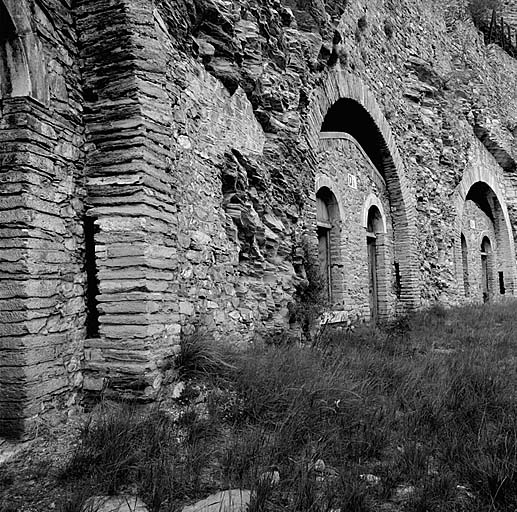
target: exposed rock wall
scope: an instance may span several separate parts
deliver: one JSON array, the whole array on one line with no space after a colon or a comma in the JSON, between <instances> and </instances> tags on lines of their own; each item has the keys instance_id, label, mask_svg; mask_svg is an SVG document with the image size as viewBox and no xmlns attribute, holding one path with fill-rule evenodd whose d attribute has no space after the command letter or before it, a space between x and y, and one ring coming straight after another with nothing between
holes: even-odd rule
<instances>
[{"instance_id":1,"label":"exposed rock wall","mask_svg":"<svg viewBox=\"0 0 517 512\"><path fill-rule=\"evenodd\" d=\"M494 158L502 172L485 170L483 176L504 188L513 175L515 147L510 129L515 115L504 106L515 102L515 63L496 48L487 48L463 12L445 3L437 5L377 2L365 8L355 2L329 14L316 4L194 2L175 9L169 2L159 2L155 11L145 2L120 2L121 20L131 35L125 55L134 71L131 89L139 132L123 139L134 140L138 155L133 161L142 192L132 208L125 207L129 195L122 178L112 178L111 184L123 198L114 199L101 190L91 193L93 204L119 203L119 207L96 206L91 214L99 217L100 267L101 337L90 345L92 388L100 389L108 376L113 382L127 374L143 378L141 386L150 396L158 389L161 359L172 355L180 333L199 323L221 336L247 338L260 331L289 325L289 309L304 278L301 241L315 246L314 180L318 172L318 147L313 144L320 127L313 124L315 99L334 74L354 75L356 97L372 95L381 107L378 114L368 110L372 101L364 103L388 147L398 147L396 169L387 175L389 215L408 214L406 248L394 242L388 280L389 310L397 309L395 269L399 258L410 260L400 273L403 287L417 289L421 299L407 304L460 301L457 277L459 232L451 199L467 168L482 166L484 158ZM122 260L111 259L109 246L119 242L121 254L134 246L137 231L145 248L132 269ZM354 133L384 173L385 157L376 154L377 132ZM364 297L348 310L353 316L368 317L363 278L358 276L358 294ZM80 30L101 40L105 14L84 4L98 24L96 31ZM147 304L145 314L126 309L132 304ZM343 215L350 220L358 205L349 204ZM95 67L86 65L85 75L97 81ZM487 156L476 161L480 138ZM379 123L390 124L393 135L383 133ZM83 43L86 53L95 48L87 38ZM113 144L118 144L122 134L112 133ZM396 182L405 181L402 199ZM106 124L97 120L93 125L104 131ZM101 84L109 84L107 66ZM409 281L406 273L413 268L416 276ZM124 237L115 234L123 225ZM97 51L98 59L110 59Z\"/></svg>"},{"instance_id":2,"label":"exposed rock wall","mask_svg":"<svg viewBox=\"0 0 517 512\"><path fill-rule=\"evenodd\" d=\"M79 0L73 5L52 0L0 0L13 19L8 42L28 56L15 84L5 87L5 68L14 64L2 59L0 135L1 200L0 307L6 313L0 327L0 416L4 430L37 413L55 395L71 396L82 383L85 391L99 392L108 387L145 400L157 397L183 335L200 326L215 336L237 343L286 330L299 334L299 318L293 313L322 254L316 192L327 187L341 206L337 244L331 247L331 280L340 287L331 299L336 319L368 320L372 315L371 279L378 283L377 300L384 317L438 301L448 304L483 299L479 292L465 297L461 233L469 245L478 225L494 239L493 280L503 271L508 296L515 290L517 71L516 61L492 44L487 48L460 1L373 0L369 1L263 0L230 1L214 0ZM382 212L382 228L375 228L376 266L374 274L368 261L368 213L373 206ZM481 256L473 240L467 258L472 274L471 291L480 289ZM96 262L85 271L84 215L93 220L89 254ZM100 326L86 334L85 325L93 316Z\"/></svg>"}]
</instances>

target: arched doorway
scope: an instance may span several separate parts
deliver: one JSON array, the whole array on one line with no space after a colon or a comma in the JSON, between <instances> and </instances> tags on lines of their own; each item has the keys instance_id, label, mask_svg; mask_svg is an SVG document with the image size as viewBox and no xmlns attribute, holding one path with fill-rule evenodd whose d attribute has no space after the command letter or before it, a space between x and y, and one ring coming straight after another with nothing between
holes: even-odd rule
<instances>
[{"instance_id":1,"label":"arched doorway","mask_svg":"<svg viewBox=\"0 0 517 512\"><path fill-rule=\"evenodd\" d=\"M352 139L360 148L379 179L372 177L377 186L367 189L363 181L363 192L374 194L381 198L389 221L389 261L386 266L397 286L390 286L390 292L386 299L390 306L388 314L410 310L418 307L420 296L418 288L415 221L415 199L411 192L402 161L389 125L377 103L374 96L363 82L356 76L338 69L329 73L314 98L309 118L311 129L309 133L309 142L318 154L327 149L331 139ZM355 171L346 164L340 169L345 179ZM349 216L348 207L344 206L346 214L342 221L348 225ZM349 181L349 188L356 189L353 175Z\"/></svg>"},{"instance_id":2,"label":"arched doorway","mask_svg":"<svg viewBox=\"0 0 517 512\"><path fill-rule=\"evenodd\" d=\"M317 191L316 198L317 228L319 265L321 274L323 279L328 299L330 303L335 302L338 294L337 285L336 267L339 263L339 210L336 198L330 189L326 187L322 187Z\"/></svg>"},{"instance_id":3,"label":"arched doorway","mask_svg":"<svg viewBox=\"0 0 517 512\"><path fill-rule=\"evenodd\" d=\"M382 242L380 239L384 229L382 217L378 207L374 205L370 207L368 211L366 240L367 244L368 272L370 317L374 321L379 320L379 290L380 280L379 264L382 258Z\"/></svg>"},{"instance_id":4,"label":"arched doorway","mask_svg":"<svg viewBox=\"0 0 517 512\"><path fill-rule=\"evenodd\" d=\"M489 238L485 236L482 240L481 247L481 286L483 301L488 303L493 293L493 275L492 246Z\"/></svg>"},{"instance_id":5,"label":"arched doorway","mask_svg":"<svg viewBox=\"0 0 517 512\"><path fill-rule=\"evenodd\" d=\"M465 297L469 297L469 285L470 287L469 281L468 248L467 244L466 239L463 233L461 233L461 241L462 261L463 277L464 293Z\"/></svg>"},{"instance_id":6,"label":"arched doorway","mask_svg":"<svg viewBox=\"0 0 517 512\"><path fill-rule=\"evenodd\" d=\"M496 181L487 172L486 181L481 181L478 172L471 176L467 174L458 188L456 200L459 213L458 220L458 235L457 255L458 283L463 283L465 288L465 267L468 273L468 296L474 300L496 300L501 295L514 294L515 278L515 256L512 233L504 200ZM473 249L469 251L465 250L468 245Z\"/></svg>"}]
</instances>

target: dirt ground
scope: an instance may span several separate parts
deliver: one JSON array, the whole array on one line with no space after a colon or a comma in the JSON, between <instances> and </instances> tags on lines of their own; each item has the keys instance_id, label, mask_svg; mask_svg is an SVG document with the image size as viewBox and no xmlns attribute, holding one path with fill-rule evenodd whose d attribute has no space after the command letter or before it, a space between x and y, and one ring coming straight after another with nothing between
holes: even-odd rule
<instances>
[{"instance_id":1,"label":"dirt ground","mask_svg":"<svg viewBox=\"0 0 517 512\"><path fill-rule=\"evenodd\" d=\"M60 475L69 456L77 443L78 435L81 426L86 420L86 416L78 409L73 411L70 415L59 414L49 415L39 421L35 426L29 439L22 442L12 442L0 438L0 512L41 512L54 510L59 511L67 501L69 490L64 483L60 481Z\"/></svg>"}]
</instances>

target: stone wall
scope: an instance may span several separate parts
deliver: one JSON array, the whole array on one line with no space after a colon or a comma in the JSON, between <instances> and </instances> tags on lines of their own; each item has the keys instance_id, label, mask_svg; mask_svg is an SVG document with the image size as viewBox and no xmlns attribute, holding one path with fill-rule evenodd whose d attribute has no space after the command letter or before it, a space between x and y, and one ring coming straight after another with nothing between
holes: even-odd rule
<instances>
[{"instance_id":1,"label":"stone wall","mask_svg":"<svg viewBox=\"0 0 517 512\"><path fill-rule=\"evenodd\" d=\"M482 243L486 236L490 241L492 253L488 255L489 263L489 274L488 278L491 284L490 290L493 298L501 295L498 286L498 272L501 267L501 263L498 257L498 247L496 243L496 236L493 223L489 216L472 200L466 200L464 208L464 212L462 232L465 236L467 252L466 264L468 273L467 290L465 290L465 296L469 299L483 300L482 265L481 257L482 247Z\"/></svg>"},{"instance_id":2,"label":"stone wall","mask_svg":"<svg viewBox=\"0 0 517 512\"><path fill-rule=\"evenodd\" d=\"M0 244L0 308L5 313L0 328L0 421L3 432L13 432L59 397L71 403L77 390L96 393L114 391L139 400L155 399L170 371L181 337L198 328L232 344L285 332L301 336L296 305L312 285L310 267L318 263L317 196L319 188L327 187L339 202L340 218L331 228L337 241L332 247L333 321L371 317L366 233L369 207L379 209L382 228L375 228L380 318L438 302L449 304L479 300L480 264L478 226L493 239L494 282L503 271L507 296L515 291L517 76L516 61L494 45L487 47L459 1L377 0L321 3L316 1L128 0L60 2L53 0L0 0L7 36L0 43L18 51L4 52L0 64ZM465 298L461 233L466 240L473 293Z\"/></svg>"},{"instance_id":3,"label":"stone wall","mask_svg":"<svg viewBox=\"0 0 517 512\"><path fill-rule=\"evenodd\" d=\"M332 303L332 309L341 320L369 319L371 315L369 299L369 276L367 246L367 223L368 209L376 204L383 215L383 230L377 234L377 243L383 246L377 257L378 268L377 277L379 291L381 296L380 315L386 317L393 315L395 302L395 279L393 247L393 232L387 191L384 179L355 140L336 133L324 132L320 142L318 173L316 177L316 191L325 186L335 193L339 205L338 238L336 242L337 250L333 274L335 292Z\"/></svg>"},{"instance_id":4,"label":"stone wall","mask_svg":"<svg viewBox=\"0 0 517 512\"><path fill-rule=\"evenodd\" d=\"M3 2L4 14L8 13L14 29L8 40L1 43L19 50L16 61L3 61L2 94L0 106L0 306L2 321L0 328L0 434L14 435L23 428L23 421L45 410L55 400L66 398L70 405L81 386L80 370L84 335L84 297L82 222L84 192L82 174L83 129L81 123L81 92L78 68L77 48L71 32L73 23L71 12L62 3L50 1L36 5L12 1Z\"/></svg>"},{"instance_id":5,"label":"stone wall","mask_svg":"<svg viewBox=\"0 0 517 512\"><path fill-rule=\"evenodd\" d=\"M504 18L506 23L507 23L515 29L517 30L517 6L513 0L503 0L502 14Z\"/></svg>"}]
</instances>

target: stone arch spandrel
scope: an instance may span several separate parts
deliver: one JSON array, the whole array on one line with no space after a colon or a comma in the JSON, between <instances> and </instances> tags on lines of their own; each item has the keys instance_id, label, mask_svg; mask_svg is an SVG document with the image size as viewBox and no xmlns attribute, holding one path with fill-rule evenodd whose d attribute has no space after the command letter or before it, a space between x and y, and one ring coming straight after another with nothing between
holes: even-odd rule
<instances>
[{"instance_id":1,"label":"stone arch spandrel","mask_svg":"<svg viewBox=\"0 0 517 512\"><path fill-rule=\"evenodd\" d=\"M484 239L488 239L490 243L491 250L495 252L496 250L497 252L497 240L493 240L493 234L489 231L483 230L479 235L477 238L476 242L476 246L481 247L483 243Z\"/></svg>"},{"instance_id":2,"label":"stone arch spandrel","mask_svg":"<svg viewBox=\"0 0 517 512\"><path fill-rule=\"evenodd\" d=\"M394 235L394 250L400 269L401 284L400 303L403 309L413 309L419 306L420 298L415 220L416 216L415 200L410 188L403 164L388 123L381 111L374 96L359 78L342 70L338 69L328 73L323 85L316 91L312 100L308 118L308 142L313 151L318 152L320 133L325 117L333 105L341 99L349 99L359 103L370 117L375 127L375 137L382 155L382 167L381 171L386 182L390 204Z\"/></svg>"},{"instance_id":3,"label":"stone arch spandrel","mask_svg":"<svg viewBox=\"0 0 517 512\"><path fill-rule=\"evenodd\" d=\"M503 192L500 187L497 174L493 169L495 164L490 165L480 165L469 168L456 188L453 196L453 200L456 211L456 216L454 232L454 242L457 277L462 267L460 263L461 253L461 246L460 235L462 227L464 207L467 196L472 187L478 183L485 184L493 194L495 199L493 218L496 239L492 241L492 250L497 252L500 259L499 265L506 271L509 294L514 294L517 281L515 254L515 247L510 219ZM494 157L488 154L489 159Z\"/></svg>"},{"instance_id":4,"label":"stone arch spandrel","mask_svg":"<svg viewBox=\"0 0 517 512\"><path fill-rule=\"evenodd\" d=\"M321 174L316 176L315 183L314 194L316 194L320 189L324 187L329 189L333 194L335 198L338 208L339 216L341 220L345 218L346 214L342 203L340 197L339 190L336 184L326 175Z\"/></svg>"},{"instance_id":5,"label":"stone arch spandrel","mask_svg":"<svg viewBox=\"0 0 517 512\"><path fill-rule=\"evenodd\" d=\"M3 96L16 97L31 97L46 105L49 101L49 90L46 69L41 44L32 27L30 10L26 0L0 0L0 5L10 18L10 22L14 28L14 37L0 41L0 45L4 45L5 51L5 64L11 77L11 89L8 94L0 88L0 100Z\"/></svg>"},{"instance_id":6,"label":"stone arch spandrel","mask_svg":"<svg viewBox=\"0 0 517 512\"><path fill-rule=\"evenodd\" d=\"M378 209L381 216L382 224L382 233L385 234L387 233L387 225L385 212L381 202L377 196L372 193L366 198L363 206L362 217L362 225L366 230L368 226L368 216L370 208L374 206Z\"/></svg>"}]
</instances>

